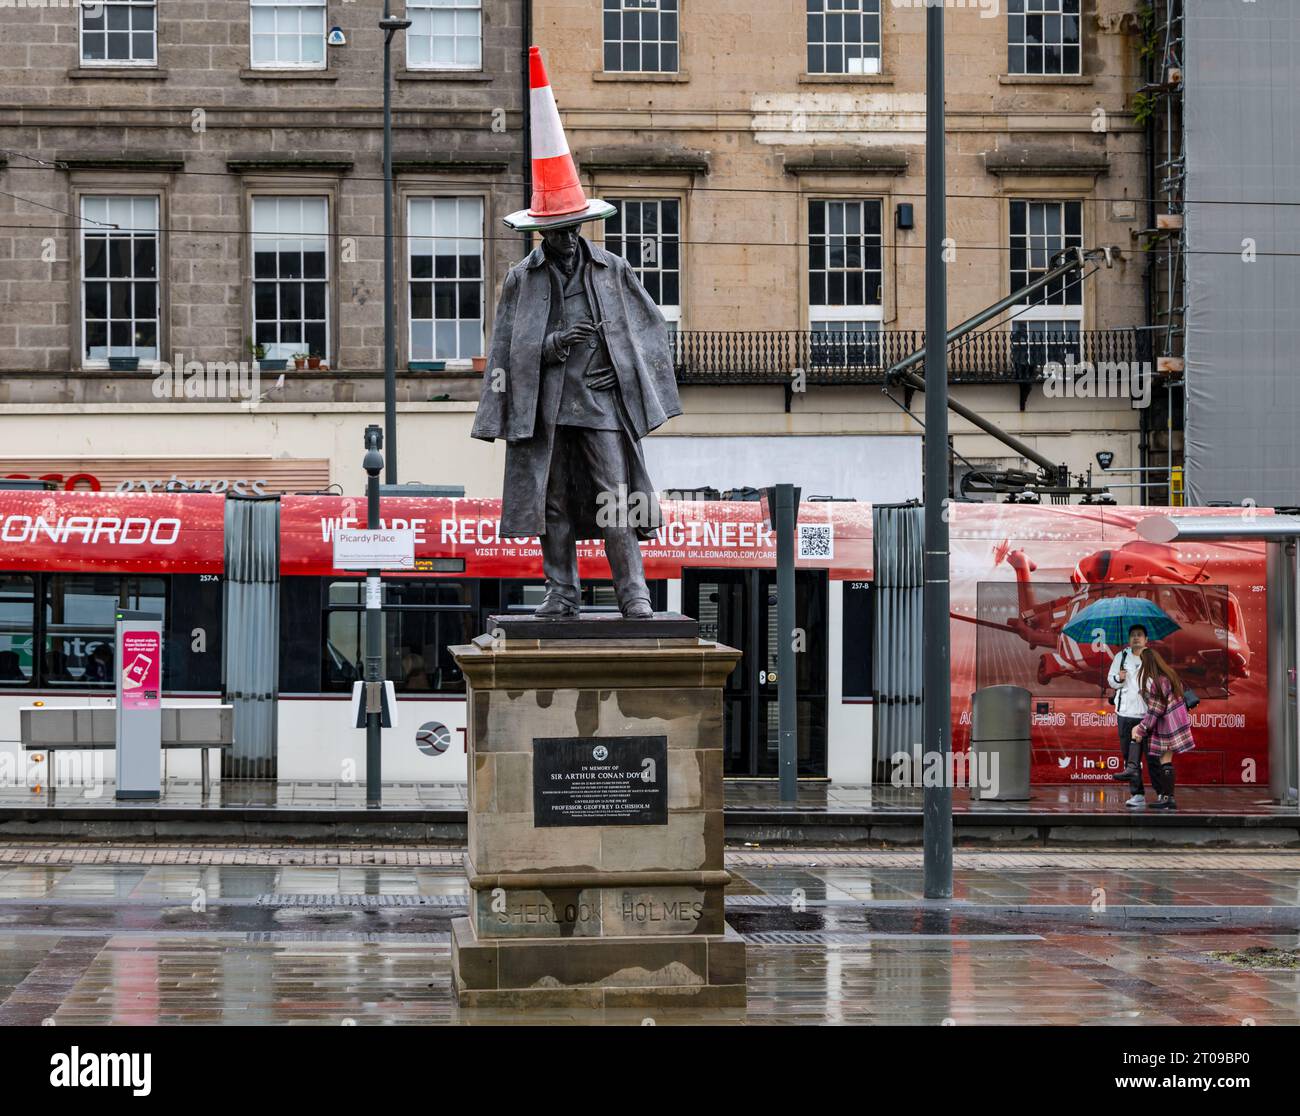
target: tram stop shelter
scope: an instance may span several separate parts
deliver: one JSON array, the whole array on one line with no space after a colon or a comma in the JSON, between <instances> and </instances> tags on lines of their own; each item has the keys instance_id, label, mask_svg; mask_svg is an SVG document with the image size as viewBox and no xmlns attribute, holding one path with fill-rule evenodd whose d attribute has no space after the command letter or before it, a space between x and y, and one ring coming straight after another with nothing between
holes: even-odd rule
<instances>
[{"instance_id":1,"label":"tram stop shelter","mask_svg":"<svg viewBox=\"0 0 1300 1116\"><path fill-rule=\"evenodd\" d=\"M1300 515L1264 514L1252 507L1228 516L1148 516L1137 525L1137 531L1146 541L1165 544L1180 542L1267 542L1266 591L1268 616L1269 792L1276 803L1300 806L1300 696L1297 691L1297 666L1300 662L1297 586L1300 582L1300 570L1297 543L1300 539Z\"/></svg>"}]
</instances>

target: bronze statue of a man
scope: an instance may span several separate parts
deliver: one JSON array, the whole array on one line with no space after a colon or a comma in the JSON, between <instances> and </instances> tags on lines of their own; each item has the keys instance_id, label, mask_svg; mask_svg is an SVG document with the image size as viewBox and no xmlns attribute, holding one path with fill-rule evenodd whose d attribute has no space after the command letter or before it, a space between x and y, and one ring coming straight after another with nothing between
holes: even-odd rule
<instances>
[{"instance_id":1,"label":"bronze statue of a man","mask_svg":"<svg viewBox=\"0 0 1300 1116\"><path fill-rule=\"evenodd\" d=\"M507 440L500 533L504 537L541 537L547 592L536 616L558 618L578 615L581 599L576 547L577 540L602 537L623 616L640 619L653 616L639 544L660 526L660 511L639 445L640 439L681 411L665 320L626 260L584 240L577 231L583 222L613 215L610 203L585 197L538 48L529 48L533 194L530 207L503 218L508 228L541 232L544 243L507 272L496 309L483 392L471 435L482 440Z\"/></svg>"},{"instance_id":2,"label":"bronze statue of a man","mask_svg":"<svg viewBox=\"0 0 1300 1116\"><path fill-rule=\"evenodd\" d=\"M607 203L592 201L580 213L563 215L539 226L544 243L508 271L495 314L484 386L471 436L484 440L507 439L500 535L504 537L541 537L547 594L535 615L553 618L576 616L581 606L576 541L603 537L621 612L627 619L653 616L638 540L652 537L660 524L660 511L638 441L681 411L666 321L626 260L579 236L579 223L614 212Z\"/></svg>"}]
</instances>

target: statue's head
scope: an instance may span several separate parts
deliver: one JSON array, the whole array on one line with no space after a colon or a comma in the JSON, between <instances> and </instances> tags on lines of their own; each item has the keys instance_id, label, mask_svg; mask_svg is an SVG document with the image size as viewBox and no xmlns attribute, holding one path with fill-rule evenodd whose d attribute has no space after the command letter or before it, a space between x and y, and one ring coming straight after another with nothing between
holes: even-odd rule
<instances>
[{"instance_id":1,"label":"statue's head","mask_svg":"<svg viewBox=\"0 0 1300 1116\"><path fill-rule=\"evenodd\" d=\"M554 254L562 258L569 258L577 251L580 234L580 225L575 224L556 228L543 230L542 235L547 248Z\"/></svg>"}]
</instances>

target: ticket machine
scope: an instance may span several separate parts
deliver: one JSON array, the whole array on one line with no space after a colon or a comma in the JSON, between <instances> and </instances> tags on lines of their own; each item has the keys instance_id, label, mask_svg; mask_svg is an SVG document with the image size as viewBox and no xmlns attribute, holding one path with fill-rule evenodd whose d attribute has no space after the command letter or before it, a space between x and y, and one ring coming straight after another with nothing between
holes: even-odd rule
<instances>
[{"instance_id":1,"label":"ticket machine","mask_svg":"<svg viewBox=\"0 0 1300 1116\"><path fill-rule=\"evenodd\" d=\"M116 799L160 799L161 756L163 619L155 613L120 609L116 613Z\"/></svg>"}]
</instances>

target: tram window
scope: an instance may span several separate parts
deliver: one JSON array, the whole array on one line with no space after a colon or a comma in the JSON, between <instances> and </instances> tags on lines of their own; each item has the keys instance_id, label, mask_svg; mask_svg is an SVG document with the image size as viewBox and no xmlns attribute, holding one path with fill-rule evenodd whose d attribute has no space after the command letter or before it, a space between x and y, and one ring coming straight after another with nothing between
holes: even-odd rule
<instances>
[{"instance_id":1,"label":"tram window","mask_svg":"<svg viewBox=\"0 0 1300 1116\"><path fill-rule=\"evenodd\" d=\"M0 576L0 686L9 687L30 684L34 674L33 652L34 648L34 584L31 576Z\"/></svg>"},{"instance_id":2,"label":"tram window","mask_svg":"<svg viewBox=\"0 0 1300 1116\"><path fill-rule=\"evenodd\" d=\"M459 582L429 581L410 581L392 580L385 585L385 603L387 607L402 607L467 606L470 602L469 586Z\"/></svg>"},{"instance_id":3,"label":"tram window","mask_svg":"<svg viewBox=\"0 0 1300 1116\"><path fill-rule=\"evenodd\" d=\"M363 583L355 581L330 583L328 590L328 606L344 606L349 605L359 607L363 606Z\"/></svg>"},{"instance_id":4,"label":"tram window","mask_svg":"<svg viewBox=\"0 0 1300 1116\"><path fill-rule=\"evenodd\" d=\"M461 692L464 688L464 679L449 650L451 646L468 644L475 634L472 614L468 612L449 612L399 611L388 613L385 618L385 645L387 677L395 682L398 689L409 691Z\"/></svg>"},{"instance_id":5,"label":"tram window","mask_svg":"<svg viewBox=\"0 0 1300 1116\"><path fill-rule=\"evenodd\" d=\"M608 585L597 585L591 587L591 603L597 607L618 608L617 594L612 584Z\"/></svg>"},{"instance_id":6,"label":"tram window","mask_svg":"<svg viewBox=\"0 0 1300 1116\"><path fill-rule=\"evenodd\" d=\"M464 691L464 679L448 648L469 642L478 633L473 584L433 579L395 579L385 584L385 605L381 619L385 678L394 682L399 693L458 693ZM325 692L349 691L353 683L364 678L366 628L363 583L356 581L328 583L323 630L323 657L320 684Z\"/></svg>"},{"instance_id":7,"label":"tram window","mask_svg":"<svg viewBox=\"0 0 1300 1116\"><path fill-rule=\"evenodd\" d=\"M502 602L506 610L536 609L543 601L546 592L545 581L503 580L500 584ZM618 606L617 598L612 582L584 581L581 588L581 607L616 610ZM661 578L647 581L652 608L658 612L666 609L667 582Z\"/></svg>"},{"instance_id":8,"label":"tram window","mask_svg":"<svg viewBox=\"0 0 1300 1116\"><path fill-rule=\"evenodd\" d=\"M324 680L326 690L350 689L353 682L364 679L365 627L364 611L334 611L329 614L325 637Z\"/></svg>"},{"instance_id":9,"label":"tram window","mask_svg":"<svg viewBox=\"0 0 1300 1116\"><path fill-rule=\"evenodd\" d=\"M866 581L846 581L843 588L842 673L842 698L847 699L869 699L873 697L873 676L872 649L874 637L874 600L871 583Z\"/></svg>"},{"instance_id":10,"label":"tram window","mask_svg":"<svg viewBox=\"0 0 1300 1116\"><path fill-rule=\"evenodd\" d=\"M164 689L168 691L218 692L221 688L223 586L220 579L207 575L173 575L169 586L171 598L165 650Z\"/></svg>"},{"instance_id":11,"label":"tram window","mask_svg":"<svg viewBox=\"0 0 1300 1116\"><path fill-rule=\"evenodd\" d=\"M543 602L546 591L545 582L527 583L520 582L508 585L506 595L506 608L536 608Z\"/></svg>"},{"instance_id":12,"label":"tram window","mask_svg":"<svg viewBox=\"0 0 1300 1116\"><path fill-rule=\"evenodd\" d=\"M110 689L114 687L115 612L118 608L150 612L166 618L166 588L163 578L76 574L53 574L45 580L42 656L40 680L43 685Z\"/></svg>"},{"instance_id":13,"label":"tram window","mask_svg":"<svg viewBox=\"0 0 1300 1116\"><path fill-rule=\"evenodd\" d=\"M742 574L727 571L717 580L700 580L697 591L698 599L693 608L700 626L700 637L739 648L745 648L746 604L746 589ZM728 693L746 691L748 675L739 661L723 685Z\"/></svg>"},{"instance_id":14,"label":"tram window","mask_svg":"<svg viewBox=\"0 0 1300 1116\"><path fill-rule=\"evenodd\" d=\"M280 691L286 693L318 693L322 687L321 651L323 646L322 631L322 579L317 577L289 576L282 578L280 592Z\"/></svg>"}]
</instances>

